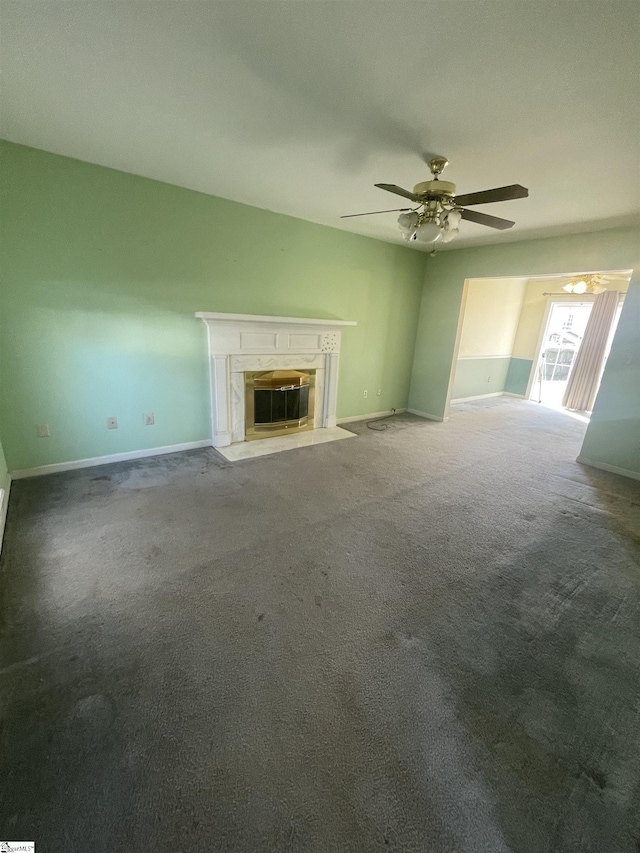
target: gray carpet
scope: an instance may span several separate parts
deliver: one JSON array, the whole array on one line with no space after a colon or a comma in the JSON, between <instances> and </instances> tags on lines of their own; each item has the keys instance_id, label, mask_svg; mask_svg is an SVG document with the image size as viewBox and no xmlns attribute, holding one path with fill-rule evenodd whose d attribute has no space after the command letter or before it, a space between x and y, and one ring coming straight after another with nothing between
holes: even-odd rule
<instances>
[{"instance_id":1,"label":"gray carpet","mask_svg":"<svg viewBox=\"0 0 640 853\"><path fill-rule=\"evenodd\" d=\"M502 398L458 407L446 425L399 415L382 434L353 423L359 438L232 464L205 450L21 481L13 485L2 567L0 649L1 750L0 838L36 840L38 853L203 853L235 851L485 853L638 853L640 833L640 484L575 464L585 424L532 404Z\"/></svg>"}]
</instances>

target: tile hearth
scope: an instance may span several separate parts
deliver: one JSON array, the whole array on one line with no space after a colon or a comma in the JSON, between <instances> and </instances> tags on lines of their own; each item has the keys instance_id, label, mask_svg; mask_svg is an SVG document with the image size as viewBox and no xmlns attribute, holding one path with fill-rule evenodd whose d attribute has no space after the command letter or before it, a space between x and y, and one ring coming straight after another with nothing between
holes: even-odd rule
<instances>
[{"instance_id":1,"label":"tile hearth","mask_svg":"<svg viewBox=\"0 0 640 853\"><path fill-rule=\"evenodd\" d=\"M280 436L247 442L240 442L224 447L216 448L217 452L230 461L238 461L273 454L278 452L300 448L348 438L357 438L356 434L339 427L334 427Z\"/></svg>"}]
</instances>

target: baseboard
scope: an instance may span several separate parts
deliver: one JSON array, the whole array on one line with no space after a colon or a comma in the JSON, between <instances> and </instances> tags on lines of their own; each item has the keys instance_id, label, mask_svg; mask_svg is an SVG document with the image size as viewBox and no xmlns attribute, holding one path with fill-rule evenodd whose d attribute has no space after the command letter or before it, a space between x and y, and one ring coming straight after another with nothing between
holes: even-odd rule
<instances>
[{"instance_id":1,"label":"baseboard","mask_svg":"<svg viewBox=\"0 0 640 853\"><path fill-rule=\"evenodd\" d=\"M443 422L447 419L440 416L436 416L419 410L409 408L406 410L410 413L426 419L435 421L439 422Z\"/></svg>"},{"instance_id":2,"label":"baseboard","mask_svg":"<svg viewBox=\"0 0 640 853\"><path fill-rule=\"evenodd\" d=\"M636 480L640 480L640 473L629 469L622 468L597 461L579 455L576 460L579 463L598 469L611 473L627 477Z\"/></svg>"},{"instance_id":3,"label":"baseboard","mask_svg":"<svg viewBox=\"0 0 640 853\"><path fill-rule=\"evenodd\" d=\"M450 400L451 404L472 401L483 399L496 397L503 396L504 392L499 391L485 394L477 395L461 398L457 398Z\"/></svg>"},{"instance_id":4,"label":"baseboard","mask_svg":"<svg viewBox=\"0 0 640 853\"><path fill-rule=\"evenodd\" d=\"M98 466L112 463L162 455L211 446L211 439L197 441L120 453L66 462L49 464L32 468L12 471L11 476L12 480L63 472L84 468Z\"/></svg>"},{"instance_id":5,"label":"baseboard","mask_svg":"<svg viewBox=\"0 0 640 853\"><path fill-rule=\"evenodd\" d=\"M359 415L340 418L336 420L336 424L340 424L349 422L365 420L380 417L390 416L394 414L394 410L389 410L374 412L363 415ZM408 410L405 408L396 408L395 414L405 413Z\"/></svg>"},{"instance_id":6,"label":"baseboard","mask_svg":"<svg viewBox=\"0 0 640 853\"><path fill-rule=\"evenodd\" d=\"M7 474L3 490L0 488L0 553L1 555L6 520L7 514L12 476Z\"/></svg>"},{"instance_id":7,"label":"baseboard","mask_svg":"<svg viewBox=\"0 0 640 853\"><path fill-rule=\"evenodd\" d=\"M472 401L489 398L504 396L520 399L526 399L525 395L504 391L500 391L481 395L478 395L462 398L451 399L451 404Z\"/></svg>"}]
</instances>

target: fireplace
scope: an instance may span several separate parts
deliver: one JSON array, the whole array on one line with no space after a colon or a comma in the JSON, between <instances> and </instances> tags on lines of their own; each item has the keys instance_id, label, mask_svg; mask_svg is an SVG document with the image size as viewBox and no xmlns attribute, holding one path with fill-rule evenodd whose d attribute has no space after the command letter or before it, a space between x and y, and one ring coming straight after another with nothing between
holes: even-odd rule
<instances>
[{"instance_id":1,"label":"fireplace","mask_svg":"<svg viewBox=\"0 0 640 853\"><path fill-rule=\"evenodd\" d=\"M272 370L245 372L245 440L257 439L313 429L314 425L315 391L315 370Z\"/></svg>"},{"instance_id":2,"label":"fireplace","mask_svg":"<svg viewBox=\"0 0 640 853\"><path fill-rule=\"evenodd\" d=\"M352 321L308 318L199 312L197 316L206 324L208 335L211 403L212 446L222 448L251 439L291 434L307 430L321 431L335 429L338 379L342 330L357 324ZM281 383L285 388L279 391L267 385L247 391L247 375L284 372L294 376ZM273 391L259 398L257 424L256 417L256 390ZM311 435L300 435L300 442L309 440ZM284 377L275 377L276 384ZM307 377L308 385L304 382L304 373Z\"/></svg>"}]
</instances>

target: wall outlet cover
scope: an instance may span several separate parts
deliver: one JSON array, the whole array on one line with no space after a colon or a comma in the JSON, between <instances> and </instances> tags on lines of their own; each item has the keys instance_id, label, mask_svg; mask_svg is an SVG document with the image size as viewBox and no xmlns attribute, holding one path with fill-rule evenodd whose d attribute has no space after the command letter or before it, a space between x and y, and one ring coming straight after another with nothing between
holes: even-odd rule
<instances>
[{"instance_id":1,"label":"wall outlet cover","mask_svg":"<svg viewBox=\"0 0 640 853\"><path fill-rule=\"evenodd\" d=\"M368 396L368 390L364 390L363 395L364 398L367 398Z\"/></svg>"},{"instance_id":2,"label":"wall outlet cover","mask_svg":"<svg viewBox=\"0 0 640 853\"><path fill-rule=\"evenodd\" d=\"M154 425L155 423L155 417L153 412L149 412L144 414L144 425Z\"/></svg>"}]
</instances>

